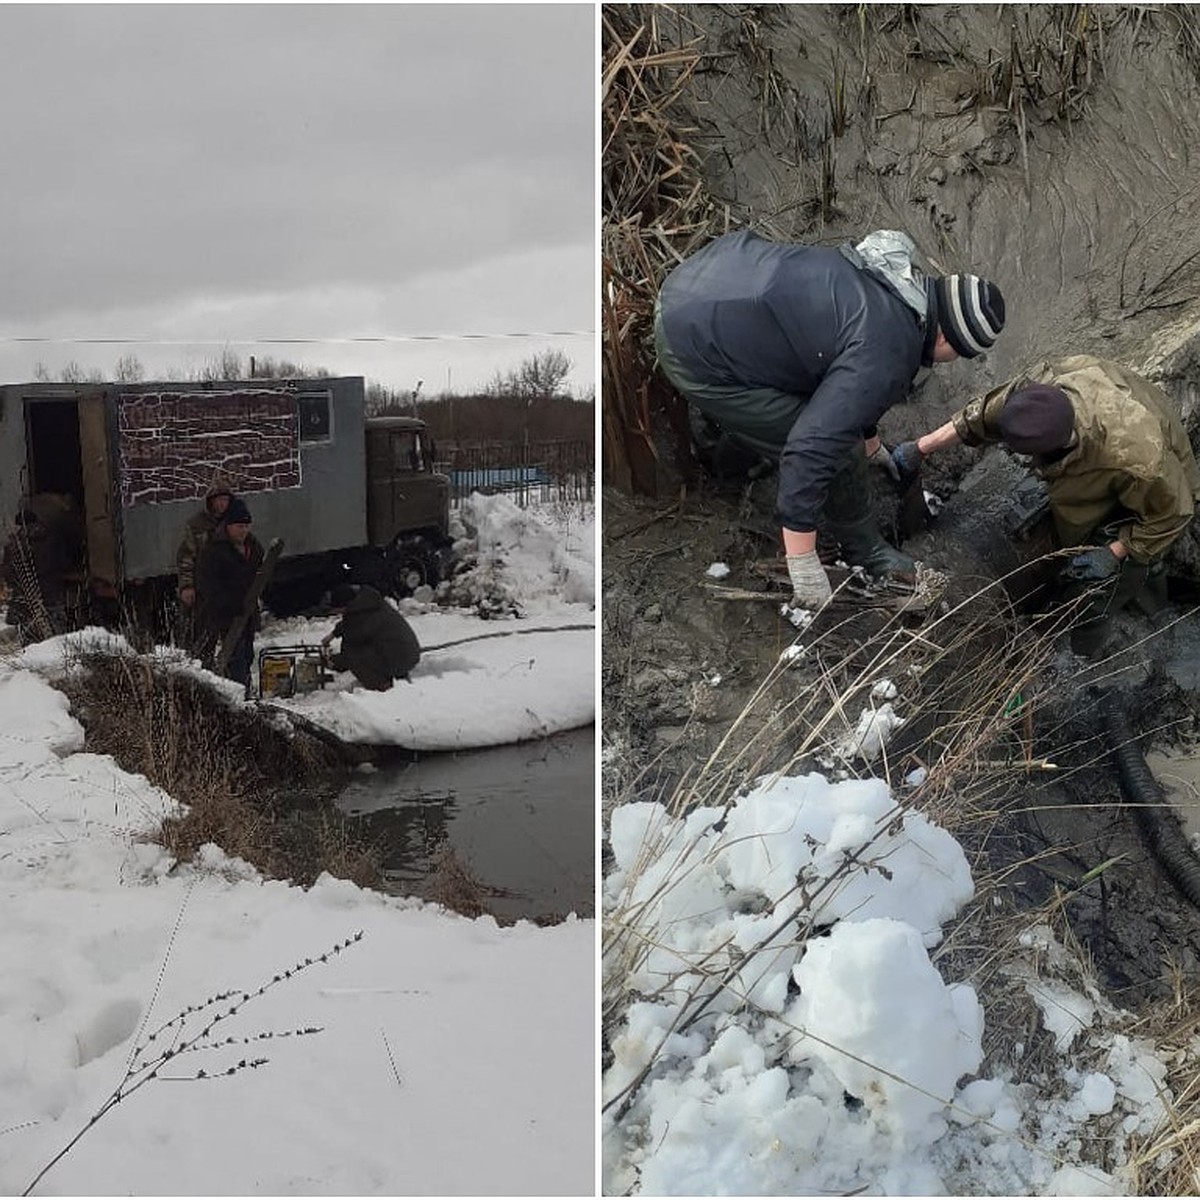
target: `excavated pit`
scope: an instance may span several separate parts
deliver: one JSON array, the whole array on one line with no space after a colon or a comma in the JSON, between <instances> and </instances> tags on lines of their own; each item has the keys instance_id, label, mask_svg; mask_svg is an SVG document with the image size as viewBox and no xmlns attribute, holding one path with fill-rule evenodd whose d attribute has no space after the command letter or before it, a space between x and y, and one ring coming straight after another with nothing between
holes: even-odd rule
<instances>
[{"instance_id":1,"label":"excavated pit","mask_svg":"<svg viewBox=\"0 0 1200 1200\"><path fill-rule=\"evenodd\" d=\"M905 229L935 270L971 270L997 279L1009 303L1006 331L987 358L923 373L910 402L888 412L881 430L890 443L933 429L969 398L1045 357L1085 352L1115 358L1153 378L1175 399L1196 446L1200 396L1200 100L1190 14L1168 10L1092 9L1069 28L1061 6L821 6L698 6L662 13L655 28L662 46L696 48L702 57L674 107L677 128L688 129L721 221L751 225L770 236L834 244L875 228ZM1006 894L1015 905L1033 907L1060 893L1072 929L1092 954L1105 987L1127 1007L1170 994L1172 970L1200 980L1200 913L1167 878L1137 832L1105 745L1095 687L1118 688L1154 770L1169 755L1176 775L1200 737L1200 636L1187 612L1199 596L1200 548L1194 526L1172 554L1172 604L1156 617L1126 616L1117 621L1117 655L1102 672L1087 671L1060 646L1031 688L1029 753L1056 766L1040 773L998 772L994 783L1004 811L979 859L1012 875ZM796 633L769 603L714 599L705 572L716 561L730 566L729 584L753 588L750 563L776 553L770 480L741 489L701 480L673 503L605 492L603 539L604 805L681 794L711 756L750 776L728 732ZM907 551L947 574L950 605L1049 549L1046 527L1026 524L1036 489L1020 462L1001 452L957 449L928 460L924 485L943 505L927 528L905 528ZM879 614L859 611L828 620L820 658L782 672L738 727L743 739L764 728L772 749L756 765L777 766L789 759L786 727L772 740L773 721L806 689L827 688L829 664L852 655L883 626ZM1031 620L998 594L977 635L984 656L1027 638ZM901 732L893 771L926 755L952 705ZM899 532L895 497L876 480L884 524ZM967 653L938 667L952 680L971 665ZM1038 79L1020 77L1018 48Z\"/></svg>"}]
</instances>

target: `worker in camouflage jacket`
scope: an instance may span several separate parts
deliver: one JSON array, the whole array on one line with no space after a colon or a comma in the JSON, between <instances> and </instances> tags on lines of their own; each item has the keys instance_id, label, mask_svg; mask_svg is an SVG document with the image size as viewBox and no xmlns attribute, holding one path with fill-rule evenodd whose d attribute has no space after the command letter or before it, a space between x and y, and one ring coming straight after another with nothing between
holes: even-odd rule
<instances>
[{"instance_id":1,"label":"worker in camouflage jacket","mask_svg":"<svg viewBox=\"0 0 1200 1200\"><path fill-rule=\"evenodd\" d=\"M217 529L235 493L223 477L218 477L207 491L203 508L188 519L176 553L177 590L181 603L189 609L194 605L196 593L196 570L200 555Z\"/></svg>"},{"instance_id":2,"label":"worker in camouflage jacket","mask_svg":"<svg viewBox=\"0 0 1200 1200\"><path fill-rule=\"evenodd\" d=\"M203 507L189 518L176 552L176 589L180 607L179 635L181 644L190 647L201 656L204 648L201 644L202 624L196 617L196 573L200 556L216 531L234 494L226 478L219 473L207 492Z\"/></svg>"},{"instance_id":3,"label":"worker in camouflage jacket","mask_svg":"<svg viewBox=\"0 0 1200 1200\"><path fill-rule=\"evenodd\" d=\"M67 627L65 607L66 591L65 577L77 564L62 531L43 522L33 510L23 505L17 516L14 527L0 555L0 576L8 593L7 622L16 627L22 646L47 639L65 631Z\"/></svg>"},{"instance_id":4,"label":"worker in camouflage jacket","mask_svg":"<svg viewBox=\"0 0 1200 1200\"><path fill-rule=\"evenodd\" d=\"M242 615L252 586L265 558L263 546L251 531L251 516L245 501L233 496L211 539L200 554L196 572L196 595L197 615L208 654L220 647L225 637ZM231 652L225 671L226 676L249 687L253 653L254 635L260 624L256 605L249 615Z\"/></svg>"},{"instance_id":5,"label":"worker in camouflage jacket","mask_svg":"<svg viewBox=\"0 0 1200 1200\"><path fill-rule=\"evenodd\" d=\"M419 661L421 651L417 636L403 616L375 588L368 585L343 584L330 593L330 607L341 614L338 623L321 643L325 648L336 638L341 638L341 650L329 658L335 670L352 672L363 687L378 691L388 690L397 679L408 680L409 674Z\"/></svg>"},{"instance_id":6,"label":"worker in camouflage jacket","mask_svg":"<svg viewBox=\"0 0 1200 1200\"><path fill-rule=\"evenodd\" d=\"M843 558L875 577L914 580L915 563L883 540L871 508L868 457L899 478L875 427L885 410L907 398L918 368L983 354L995 341L1004 325L1004 299L995 284L970 274L929 277L914 264L915 245L901 232L877 231L855 246L829 247L774 243L744 229L718 238L673 270L664 281L654 316L659 367L691 405L693 431L700 454L717 460L729 445L779 466L777 511L796 605L814 610L830 599L831 587L815 551L819 521L838 543Z\"/></svg>"},{"instance_id":7,"label":"worker in camouflage jacket","mask_svg":"<svg viewBox=\"0 0 1200 1200\"><path fill-rule=\"evenodd\" d=\"M1200 494L1200 473L1186 432L1169 398L1159 388L1118 363L1084 354L1041 363L1035 370L972 401L939 428L892 451L903 476L914 476L922 457L947 445L1002 443L1015 452L1030 455L1033 472L1045 481L1057 539L1061 547L1091 546L1070 559L1062 573L1068 592L1093 591L1094 598L1071 633L1076 652L1090 655L1100 649L1107 631L1106 617L1135 599L1151 573L1160 570L1166 553L1191 523Z\"/></svg>"}]
</instances>

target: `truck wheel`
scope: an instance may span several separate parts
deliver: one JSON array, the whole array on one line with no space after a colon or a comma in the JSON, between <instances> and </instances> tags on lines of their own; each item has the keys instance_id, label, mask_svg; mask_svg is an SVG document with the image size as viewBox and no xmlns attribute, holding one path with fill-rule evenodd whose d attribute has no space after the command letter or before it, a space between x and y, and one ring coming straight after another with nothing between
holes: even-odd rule
<instances>
[{"instance_id":1,"label":"truck wheel","mask_svg":"<svg viewBox=\"0 0 1200 1200\"><path fill-rule=\"evenodd\" d=\"M440 581L436 558L426 542L419 537L397 540L389 556L388 571L390 590L398 599L412 595L415 590L423 585L435 586Z\"/></svg>"}]
</instances>

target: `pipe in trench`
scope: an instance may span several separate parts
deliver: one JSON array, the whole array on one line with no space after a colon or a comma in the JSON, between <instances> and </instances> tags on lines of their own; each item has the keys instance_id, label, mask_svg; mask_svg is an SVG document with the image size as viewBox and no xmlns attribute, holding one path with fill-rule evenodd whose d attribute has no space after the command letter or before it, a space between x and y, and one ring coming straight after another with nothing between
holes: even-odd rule
<instances>
[{"instance_id":1,"label":"pipe in trench","mask_svg":"<svg viewBox=\"0 0 1200 1200\"><path fill-rule=\"evenodd\" d=\"M1148 768L1118 693L1108 692L1100 698L1100 709L1110 754L1117 765L1123 795L1131 806L1134 819L1143 840L1172 882L1187 899L1200 908L1200 857L1192 848L1166 794Z\"/></svg>"}]
</instances>

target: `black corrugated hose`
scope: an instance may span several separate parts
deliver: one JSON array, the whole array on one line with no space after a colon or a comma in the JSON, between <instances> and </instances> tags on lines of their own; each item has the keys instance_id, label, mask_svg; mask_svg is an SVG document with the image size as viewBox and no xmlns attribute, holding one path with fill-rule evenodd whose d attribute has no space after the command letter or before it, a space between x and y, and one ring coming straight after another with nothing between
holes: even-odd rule
<instances>
[{"instance_id":1,"label":"black corrugated hose","mask_svg":"<svg viewBox=\"0 0 1200 1200\"><path fill-rule=\"evenodd\" d=\"M1117 764L1123 796L1132 807L1133 816L1143 840L1174 884L1192 903L1200 907L1200 856L1193 850L1165 793L1148 768L1119 695L1114 691L1101 696L1100 707L1110 753Z\"/></svg>"}]
</instances>

